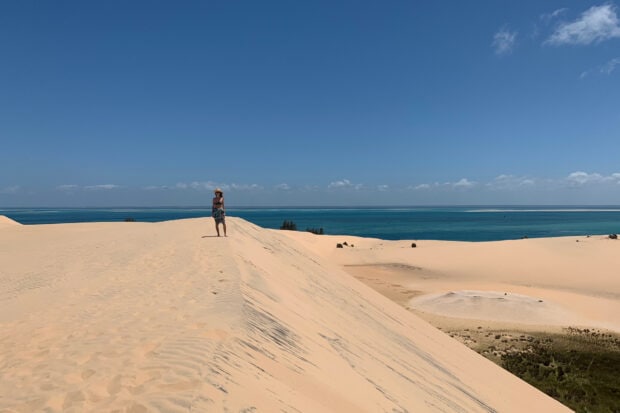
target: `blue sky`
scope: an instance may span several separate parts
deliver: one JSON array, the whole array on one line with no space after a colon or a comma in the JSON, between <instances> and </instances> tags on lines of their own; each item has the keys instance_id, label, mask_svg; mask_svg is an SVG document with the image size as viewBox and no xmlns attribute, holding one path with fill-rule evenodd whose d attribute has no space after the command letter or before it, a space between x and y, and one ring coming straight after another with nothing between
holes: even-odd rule
<instances>
[{"instance_id":1,"label":"blue sky","mask_svg":"<svg viewBox=\"0 0 620 413\"><path fill-rule=\"evenodd\" d=\"M223 187L228 206L498 204L620 204L620 12L617 2L586 1L350 1L210 1L0 2L0 206L145 206L210 204L213 187Z\"/></svg>"}]
</instances>

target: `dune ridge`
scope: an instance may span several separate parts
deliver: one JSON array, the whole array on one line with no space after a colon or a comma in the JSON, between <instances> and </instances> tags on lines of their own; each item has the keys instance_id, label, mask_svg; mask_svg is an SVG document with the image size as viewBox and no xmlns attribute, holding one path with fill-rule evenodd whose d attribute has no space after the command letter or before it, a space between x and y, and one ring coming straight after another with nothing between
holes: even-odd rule
<instances>
[{"instance_id":1,"label":"dune ridge","mask_svg":"<svg viewBox=\"0 0 620 413\"><path fill-rule=\"evenodd\" d=\"M192 219L155 223L99 223L23 226L0 232L0 329L0 412L114 411L223 411L246 412L265 411L338 412L413 411L480 412L564 411L568 409L447 336L346 273L337 262L323 256L310 238L304 239L279 231L262 229L239 218L228 217L229 238L215 238L211 219Z\"/></svg>"},{"instance_id":2,"label":"dune ridge","mask_svg":"<svg viewBox=\"0 0 620 413\"><path fill-rule=\"evenodd\" d=\"M18 226L23 225L16 221L3 215L0 215L0 228L5 227Z\"/></svg>"}]
</instances>

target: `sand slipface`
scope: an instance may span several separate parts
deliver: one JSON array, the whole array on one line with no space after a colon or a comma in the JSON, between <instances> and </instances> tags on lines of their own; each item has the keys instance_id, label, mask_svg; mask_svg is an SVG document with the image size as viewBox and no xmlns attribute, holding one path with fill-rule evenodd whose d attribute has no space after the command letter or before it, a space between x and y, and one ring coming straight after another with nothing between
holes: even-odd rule
<instances>
[{"instance_id":1,"label":"sand slipface","mask_svg":"<svg viewBox=\"0 0 620 413\"><path fill-rule=\"evenodd\" d=\"M14 412L153 411L181 412L194 411L268 412L281 411L320 412L520 412L527 411L560 412L568 409L447 336L345 272L327 245L331 238L262 229L240 219L228 217L229 238L215 238L211 219L193 219L156 223L99 223L23 226L0 234L0 411ZM352 256L344 260L366 263Z\"/></svg>"}]
</instances>

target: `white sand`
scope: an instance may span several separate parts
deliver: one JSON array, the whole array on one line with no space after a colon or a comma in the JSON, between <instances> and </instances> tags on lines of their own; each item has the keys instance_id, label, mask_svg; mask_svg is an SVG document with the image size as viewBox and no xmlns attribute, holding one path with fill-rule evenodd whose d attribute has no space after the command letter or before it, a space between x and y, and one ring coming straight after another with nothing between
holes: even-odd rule
<instances>
[{"instance_id":1,"label":"white sand","mask_svg":"<svg viewBox=\"0 0 620 413\"><path fill-rule=\"evenodd\" d=\"M314 412L435 412L477 412L570 411L563 406L447 336L346 273L341 265L404 261L434 270L440 282L455 280L476 286L476 275L449 271L468 267L458 263L473 252L460 253L461 244L427 243L415 250L405 248L405 243L386 243L376 240L356 240L356 248L335 249L334 238L262 229L240 219L228 217L229 238L216 238L211 219L194 219L157 223L96 223L2 227L0 237L0 412L164 411L169 412L264 412L287 411ZM545 278L529 275L516 283L535 283L542 292L563 279L553 266ZM509 268L498 280L482 273L482 282L491 285L504 283L519 271ZM605 285L604 275L596 274L589 285L594 290ZM588 254L595 255L603 248L593 244Z\"/></svg>"}]
</instances>

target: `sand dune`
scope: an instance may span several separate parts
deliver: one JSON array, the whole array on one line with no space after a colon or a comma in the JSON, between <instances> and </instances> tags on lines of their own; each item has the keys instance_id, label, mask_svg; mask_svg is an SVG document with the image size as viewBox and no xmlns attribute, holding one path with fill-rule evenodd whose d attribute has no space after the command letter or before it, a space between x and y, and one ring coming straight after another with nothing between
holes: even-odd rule
<instances>
[{"instance_id":1,"label":"sand dune","mask_svg":"<svg viewBox=\"0 0 620 413\"><path fill-rule=\"evenodd\" d=\"M16 226L21 225L21 224L3 215L0 215L0 228L12 226Z\"/></svg>"},{"instance_id":2,"label":"sand dune","mask_svg":"<svg viewBox=\"0 0 620 413\"><path fill-rule=\"evenodd\" d=\"M578 326L602 328L620 332L620 280L618 269L620 265L620 242L604 236L547 238L478 243L438 241L418 241L415 248L411 248L411 241L390 241L344 236L314 237L301 233L286 234L375 288L396 301L402 301L402 296L407 297L408 306L432 313L458 318L494 319L532 325ZM477 298L464 294L450 295L460 291L478 291ZM491 300L498 294L507 293L512 299ZM338 249L334 245L343 242L355 246Z\"/></svg>"},{"instance_id":3,"label":"sand dune","mask_svg":"<svg viewBox=\"0 0 620 413\"><path fill-rule=\"evenodd\" d=\"M0 412L164 411L169 412L272 412L276 411L321 412L477 412L569 411L568 409L447 336L377 292L356 280L341 268L341 262L368 263L352 249L335 252L330 238L262 229L240 219L230 217L228 238L216 238L211 219L193 219L156 223L95 223L4 227L0 234ZM370 249L380 241L359 239ZM331 254L354 254L336 259Z\"/></svg>"}]
</instances>

